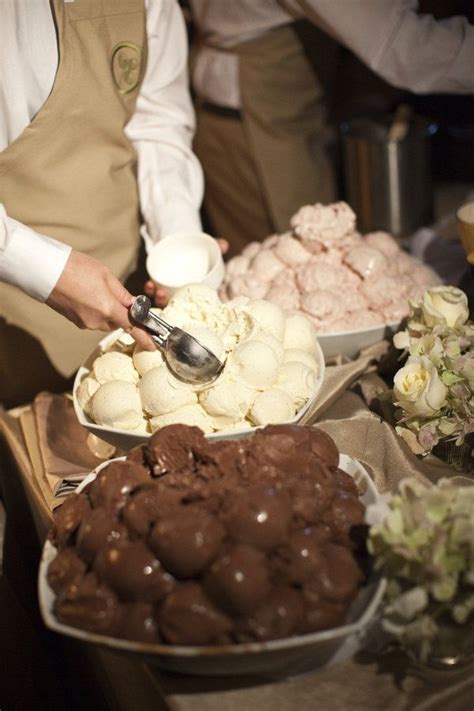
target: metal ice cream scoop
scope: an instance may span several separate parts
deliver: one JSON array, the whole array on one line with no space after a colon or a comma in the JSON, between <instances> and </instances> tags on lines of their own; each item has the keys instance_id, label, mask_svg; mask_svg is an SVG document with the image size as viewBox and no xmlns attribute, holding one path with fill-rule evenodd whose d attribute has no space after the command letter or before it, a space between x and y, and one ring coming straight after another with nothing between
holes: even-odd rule
<instances>
[{"instance_id":1,"label":"metal ice cream scoop","mask_svg":"<svg viewBox=\"0 0 474 711\"><path fill-rule=\"evenodd\" d=\"M173 327L150 310L151 302L147 296L141 295L136 297L130 309L131 317L149 330L152 340L163 350L166 361L170 369L179 379L192 384L202 384L211 382L219 375L224 365L212 352L195 338L185 331L177 327Z\"/></svg>"}]
</instances>

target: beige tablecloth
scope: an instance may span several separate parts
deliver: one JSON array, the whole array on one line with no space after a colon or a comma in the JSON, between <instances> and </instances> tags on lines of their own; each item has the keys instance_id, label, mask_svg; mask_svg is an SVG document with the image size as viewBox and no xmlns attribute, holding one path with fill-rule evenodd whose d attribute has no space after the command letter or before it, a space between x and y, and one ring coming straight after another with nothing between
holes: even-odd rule
<instances>
[{"instance_id":1,"label":"beige tablecloth","mask_svg":"<svg viewBox=\"0 0 474 711\"><path fill-rule=\"evenodd\" d=\"M185 677L168 673L107 653L98 655L115 689L119 708L134 711L137 707L133 700L140 698L140 711L166 707L180 711L240 711L245 708L263 711L284 711L318 709L325 711L439 711L470 711L474 706L474 690L471 680L472 669L447 672L421 671L410 666L405 656L397 651L378 655L359 654L353 659L289 679ZM386 344L380 344L355 361L328 367L323 389L317 404L305 419L305 423L315 423L333 437L341 451L361 461L369 471L380 492L394 491L399 481L407 475L432 483L444 476L458 477L458 473L433 456L420 461L396 434L393 428L366 404L377 405L377 392L385 387L375 371L375 363L386 350ZM98 460L87 449L84 431L79 432L67 398L43 396L39 404L1 415L0 426L12 452L29 499L40 537L44 538L51 519L51 513L61 500L52 493L63 476L82 475L82 468L92 468ZM470 482L472 477L459 477L460 482Z\"/></svg>"}]
</instances>

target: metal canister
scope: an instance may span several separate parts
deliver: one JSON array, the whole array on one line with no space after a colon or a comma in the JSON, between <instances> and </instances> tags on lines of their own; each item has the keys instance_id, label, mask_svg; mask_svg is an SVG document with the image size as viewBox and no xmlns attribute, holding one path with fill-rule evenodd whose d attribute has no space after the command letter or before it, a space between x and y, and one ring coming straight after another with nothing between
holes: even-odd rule
<instances>
[{"instance_id":1,"label":"metal canister","mask_svg":"<svg viewBox=\"0 0 474 711\"><path fill-rule=\"evenodd\" d=\"M342 125L342 138L344 169L345 198L356 214L358 227L361 232L384 230L400 237L408 235L421 226L429 223L433 216L433 195L431 173L431 139L437 129L436 125L418 117L411 119L402 137L395 140L390 138L391 116L379 120L364 118L354 119Z\"/></svg>"}]
</instances>

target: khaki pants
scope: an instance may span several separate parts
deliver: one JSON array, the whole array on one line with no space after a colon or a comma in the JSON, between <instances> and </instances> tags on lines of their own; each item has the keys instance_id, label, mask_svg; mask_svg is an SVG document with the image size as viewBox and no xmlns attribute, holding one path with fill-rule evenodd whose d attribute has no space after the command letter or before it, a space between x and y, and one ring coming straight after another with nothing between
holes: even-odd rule
<instances>
[{"instance_id":1,"label":"khaki pants","mask_svg":"<svg viewBox=\"0 0 474 711\"><path fill-rule=\"evenodd\" d=\"M266 202L265 196L242 121L237 118L220 116L198 107L197 112L197 127L194 144L194 149L203 166L206 189L204 202L207 215L214 235L230 241L230 256L237 254L251 241L256 240L260 241L273 231L273 226Z\"/></svg>"}]
</instances>

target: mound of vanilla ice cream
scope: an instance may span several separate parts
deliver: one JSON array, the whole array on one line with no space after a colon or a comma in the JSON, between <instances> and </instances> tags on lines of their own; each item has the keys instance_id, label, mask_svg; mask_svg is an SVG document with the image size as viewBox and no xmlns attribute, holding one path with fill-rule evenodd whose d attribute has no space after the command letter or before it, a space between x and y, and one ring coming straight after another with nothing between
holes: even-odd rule
<instances>
[{"instance_id":1,"label":"mound of vanilla ice cream","mask_svg":"<svg viewBox=\"0 0 474 711\"><path fill-rule=\"evenodd\" d=\"M251 242L242 252L227 263L225 280L220 293L222 300L233 299L240 296L269 301L288 312L301 312L316 326L317 332L323 334L363 329L384 324L398 322L408 315L409 299L417 300L428 287L439 284L441 280L431 269L403 251L392 236L382 231L362 235L356 231L356 215L346 203L339 202L328 205L317 204L303 206L290 220L290 231L280 235L272 235L261 242Z\"/></svg>"},{"instance_id":2,"label":"mound of vanilla ice cream","mask_svg":"<svg viewBox=\"0 0 474 711\"><path fill-rule=\"evenodd\" d=\"M90 372L83 378L76 391L76 397L85 414L97 424L138 433L153 432L164 426L178 423L197 426L206 433L280 423L292 420L317 390L320 380L320 359L315 326L309 318L300 313L288 315L279 305L265 300L240 296L223 303L215 291L199 284L182 287L174 294L167 307L159 312L166 321L189 332L225 363L222 373L210 386L199 388L178 380L169 369L160 350L148 352L122 335L93 362Z\"/></svg>"}]
</instances>

